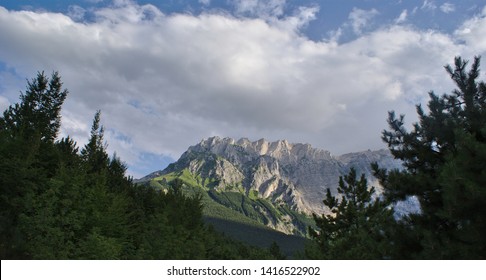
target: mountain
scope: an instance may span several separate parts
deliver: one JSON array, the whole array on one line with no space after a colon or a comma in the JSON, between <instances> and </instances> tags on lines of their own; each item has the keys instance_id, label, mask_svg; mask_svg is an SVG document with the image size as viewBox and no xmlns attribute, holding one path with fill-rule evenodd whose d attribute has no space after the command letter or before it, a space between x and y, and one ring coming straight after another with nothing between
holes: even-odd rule
<instances>
[{"instance_id":1,"label":"mountain","mask_svg":"<svg viewBox=\"0 0 486 280\"><path fill-rule=\"evenodd\" d=\"M233 211L241 216L237 220L251 220L288 234L306 235L307 227L312 224L311 213L326 213L323 203L326 189L330 188L332 193L336 194L339 178L354 167L359 174L364 173L368 178L371 185L379 186L372 176L370 164L374 162L388 169L401 168L401 163L395 160L388 150L367 151L334 156L328 151L314 148L308 144L290 143L285 140L270 142L263 139L253 142L245 138L239 139L212 137L188 148L178 161L170 165L164 170L155 172L141 179L140 182L148 182L155 187L166 187L169 182L176 178L182 179L192 190L197 189L204 197L206 215L215 217L235 220ZM228 213L222 216L221 211Z\"/></svg>"}]
</instances>

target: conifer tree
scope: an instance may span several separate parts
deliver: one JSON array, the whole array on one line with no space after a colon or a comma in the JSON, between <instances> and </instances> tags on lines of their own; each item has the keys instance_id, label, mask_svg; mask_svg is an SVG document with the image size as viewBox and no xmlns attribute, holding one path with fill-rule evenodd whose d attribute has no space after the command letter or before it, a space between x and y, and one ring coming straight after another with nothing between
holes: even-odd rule
<instances>
[{"instance_id":1,"label":"conifer tree","mask_svg":"<svg viewBox=\"0 0 486 280\"><path fill-rule=\"evenodd\" d=\"M317 251L310 248L307 253L308 258L339 259L377 259L390 258L390 240L383 229L394 222L392 212L382 200L374 198L375 191L374 187L369 188L364 173L358 181L355 169L353 167L348 174L340 178L338 190L339 198L331 194L330 189L327 189L326 197L323 202L331 212L331 214L324 214L320 216L313 214L314 219L319 230L318 232L310 228L310 233L320 249Z\"/></svg>"},{"instance_id":2,"label":"conifer tree","mask_svg":"<svg viewBox=\"0 0 486 280\"><path fill-rule=\"evenodd\" d=\"M0 129L8 132L11 137L21 136L25 138L32 138L36 136L45 141L54 141L57 136L60 126L60 113L61 107L67 95L68 91L62 89L62 84L58 72L53 73L50 80L45 76L44 72L39 72L37 77L28 83L26 92L20 95L21 102L9 107L4 113L2 118L0 118Z\"/></svg>"},{"instance_id":3,"label":"conifer tree","mask_svg":"<svg viewBox=\"0 0 486 280\"><path fill-rule=\"evenodd\" d=\"M29 251L30 238L28 232L22 229L26 224L39 225L39 223L33 223L33 215L37 214L34 209L45 199L54 199L54 196L42 196L55 184L52 180L57 171L59 155L55 147L54 141L57 136L60 126L60 110L68 91L62 88L60 77L57 72L53 73L50 80L41 71L33 80L29 81L25 93L21 93L20 102L9 107L0 118L0 184L1 188L0 201L0 256L12 258L31 258L32 254ZM54 231L48 232L45 225L44 230L45 235L55 236ZM46 213L46 220L50 219ZM54 202L50 200L45 204Z\"/></svg>"},{"instance_id":4,"label":"conifer tree","mask_svg":"<svg viewBox=\"0 0 486 280\"><path fill-rule=\"evenodd\" d=\"M99 173L105 171L105 170L109 163L109 157L106 151L107 146L104 140L104 127L100 123L101 111L98 110L95 115L93 120L89 142L85 146L81 151L81 155L84 160L89 168L88 172L93 173Z\"/></svg>"},{"instance_id":5,"label":"conifer tree","mask_svg":"<svg viewBox=\"0 0 486 280\"><path fill-rule=\"evenodd\" d=\"M10 106L0 119L0 259L200 259L255 258L268 257L264 250L251 249L218 234L205 226L202 217L201 196L187 197L183 191L182 181L176 181L167 193L148 186L135 185L126 174L126 167L115 154L111 159L107 154L103 128L100 124L100 110L95 114L89 141L80 152L75 142L69 137L56 141L61 119L60 110L68 90L62 90L60 79L56 72L49 81L42 72L29 84L26 93L21 95L21 103Z\"/></svg>"},{"instance_id":6,"label":"conifer tree","mask_svg":"<svg viewBox=\"0 0 486 280\"><path fill-rule=\"evenodd\" d=\"M486 259L486 84L478 80L479 74L480 57L475 57L469 71L466 69L468 62L456 56L454 67L446 66L446 70L457 87L452 93L438 96L431 91L427 112L418 104L417 109L419 122L414 124L411 132L404 128L404 115L397 118L394 112L390 112L388 120L390 130L384 130L382 139L387 143L392 154L398 159L402 160L405 167L403 171L387 171L374 166L375 173L385 188L385 197L392 203L414 195L419 199L422 213L412 215L402 220L402 236L395 240L400 247L396 257L407 258L429 258L438 259L477 258Z\"/></svg>"}]
</instances>

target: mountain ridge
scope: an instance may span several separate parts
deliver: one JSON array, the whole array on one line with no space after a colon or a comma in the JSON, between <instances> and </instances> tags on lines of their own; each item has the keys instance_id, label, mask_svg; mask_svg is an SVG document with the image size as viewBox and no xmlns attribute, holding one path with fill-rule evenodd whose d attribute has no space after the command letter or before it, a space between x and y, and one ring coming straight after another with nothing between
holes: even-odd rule
<instances>
[{"instance_id":1,"label":"mountain ridge","mask_svg":"<svg viewBox=\"0 0 486 280\"><path fill-rule=\"evenodd\" d=\"M375 162L388 169L401 168L401 163L393 158L388 150L367 151L350 153L334 156L328 151L312 147L310 144L291 143L286 140L280 140L271 142L264 139L254 141L244 138L238 140L214 136L202 140L197 144L189 147L178 160L163 170L154 172L139 180L139 182L157 181L161 185L175 178L185 178L189 185L197 186L216 202L257 220L274 229L291 234L297 232L301 235L305 235L308 224L299 220L302 214L309 216L313 213L319 214L328 213L322 202L327 188L336 193L340 176L348 173L351 167L355 168L359 174L365 174L371 185L377 187L377 181L372 177L371 163Z\"/></svg>"},{"instance_id":2,"label":"mountain ridge","mask_svg":"<svg viewBox=\"0 0 486 280\"><path fill-rule=\"evenodd\" d=\"M380 160L380 158L375 158L377 154L388 159L386 166L392 166L395 168L401 168L401 163L393 158L387 149L370 150L345 153L334 157L329 151L322 149L312 147L311 144L294 143L290 143L286 140L279 140L271 142L262 138L256 141L251 141L247 138L241 138L238 140L228 137L222 138L218 136L213 136L202 140L198 144L191 146L181 155L180 159L173 163L169 164L168 168L175 164L189 152L210 152L218 154L222 153L221 143L228 145L241 146L239 147L246 148L250 147L259 156L267 155L268 156L274 156L275 147L283 146L290 150L293 148L298 151L296 159L303 159L303 150L309 154L312 150L314 155L319 155L316 157L323 159L334 159L346 164L353 163L353 160L357 157L367 157L370 161L375 160ZM142 182L147 181L152 178L159 176L165 171L163 170L157 170L135 181Z\"/></svg>"},{"instance_id":3,"label":"mountain ridge","mask_svg":"<svg viewBox=\"0 0 486 280\"><path fill-rule=\"evenodd\" d=\"M257 190L262 197L268 197L279 188L278 180L272 180L272 178L280 177L280 188L284 184L288 188L305 197L305 201L297 202L297 210L309 213L323 213L321 202L324 197L326 189L330 188L332 193L336 193L339 177L347 173L351 167L357 168L358 174L364 173L368 179L370 184L379 184L372 175L370 164L376 162L381 166L390 169L401 168L401 163L393 158L390 152L384 149L373 151L369 150L360 152L355 152L334 156L328 151L312 147L310 144L290 143L286 140L279 140L271 142L264 139L254 141L244 138L237 140L228 137L224 138L215 136L201 140L198 144L188 148L177 161L169 165L166 169L153 172L138 181L142 182L187 167L192 173L199 173L205 177L218 177L220 181L219 189L226 186L241 183L247 191L253 189ZM218 161L218 157L224 159L223 161ZM209 167L208 162L212 162Z\"/></svg>"}]
</instances>

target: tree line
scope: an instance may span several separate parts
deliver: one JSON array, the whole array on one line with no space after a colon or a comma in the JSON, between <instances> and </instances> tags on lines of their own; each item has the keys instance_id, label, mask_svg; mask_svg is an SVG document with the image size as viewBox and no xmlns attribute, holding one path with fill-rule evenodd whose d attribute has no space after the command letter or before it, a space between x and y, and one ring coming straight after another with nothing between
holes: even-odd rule
<instances>
[{"instance_id":1,"label":"tree line","mask_svg":"<svg viewBox=\"0 0 486 280\"><path fill-rule=\"evenodd\" d=\"M20 95L20 102L9 107L0 119L0 259L264 259L281 257L275 248L263 249L251 247L223 236L204 224L200 196L189 197L182 194L180 180L175 180L168 192L145 186L136 185L126 174L126 166L116 155L110 156L106 152L107 145L104 139L104 129L100 122L100 110L95 114L88 143L80 149L70 136L57 140L61 122L61 107L68 94L57 72L48 77L42 72L29 82L26 91Z\"/></svg>"}]
</instances>

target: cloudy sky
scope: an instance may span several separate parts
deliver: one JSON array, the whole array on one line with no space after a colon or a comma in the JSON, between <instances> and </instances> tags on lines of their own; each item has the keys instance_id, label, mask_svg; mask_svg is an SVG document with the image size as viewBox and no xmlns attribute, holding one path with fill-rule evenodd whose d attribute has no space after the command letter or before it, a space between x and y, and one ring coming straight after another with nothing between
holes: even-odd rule
<instances>
[{"instance_id":1,"label":"cloudy sky","mask_svg":"<svg viewBox=\"0 0 486 280\"><path fill-rule=\"evenodd\" d=\"M327 0L193 0L139 1L120 0L34 1L0 0L0 111L18 101L19 92L25 89L27 79L33 78L38 71L59 71L65 86L70 92L63 108L62 136L70 135L81 145L86 144L94 112L100 108L110 153L116 152L129 165L129 174L139 177L160 169L178 158L188 147L210 136L272 140L287 139L292 142L308 143L336 154L385 147L380 139L381 131L386 128L387 111L392 110L405 114L409 123L415 120L415 104L426 104L430 89L440 94L451 91L454 87L442 66L452 63L455 55L471 60L476 54L486 58L486 6L483 0L401 0L391 1L377 0L349 1Z\"/></svg>"}]
</instances>

